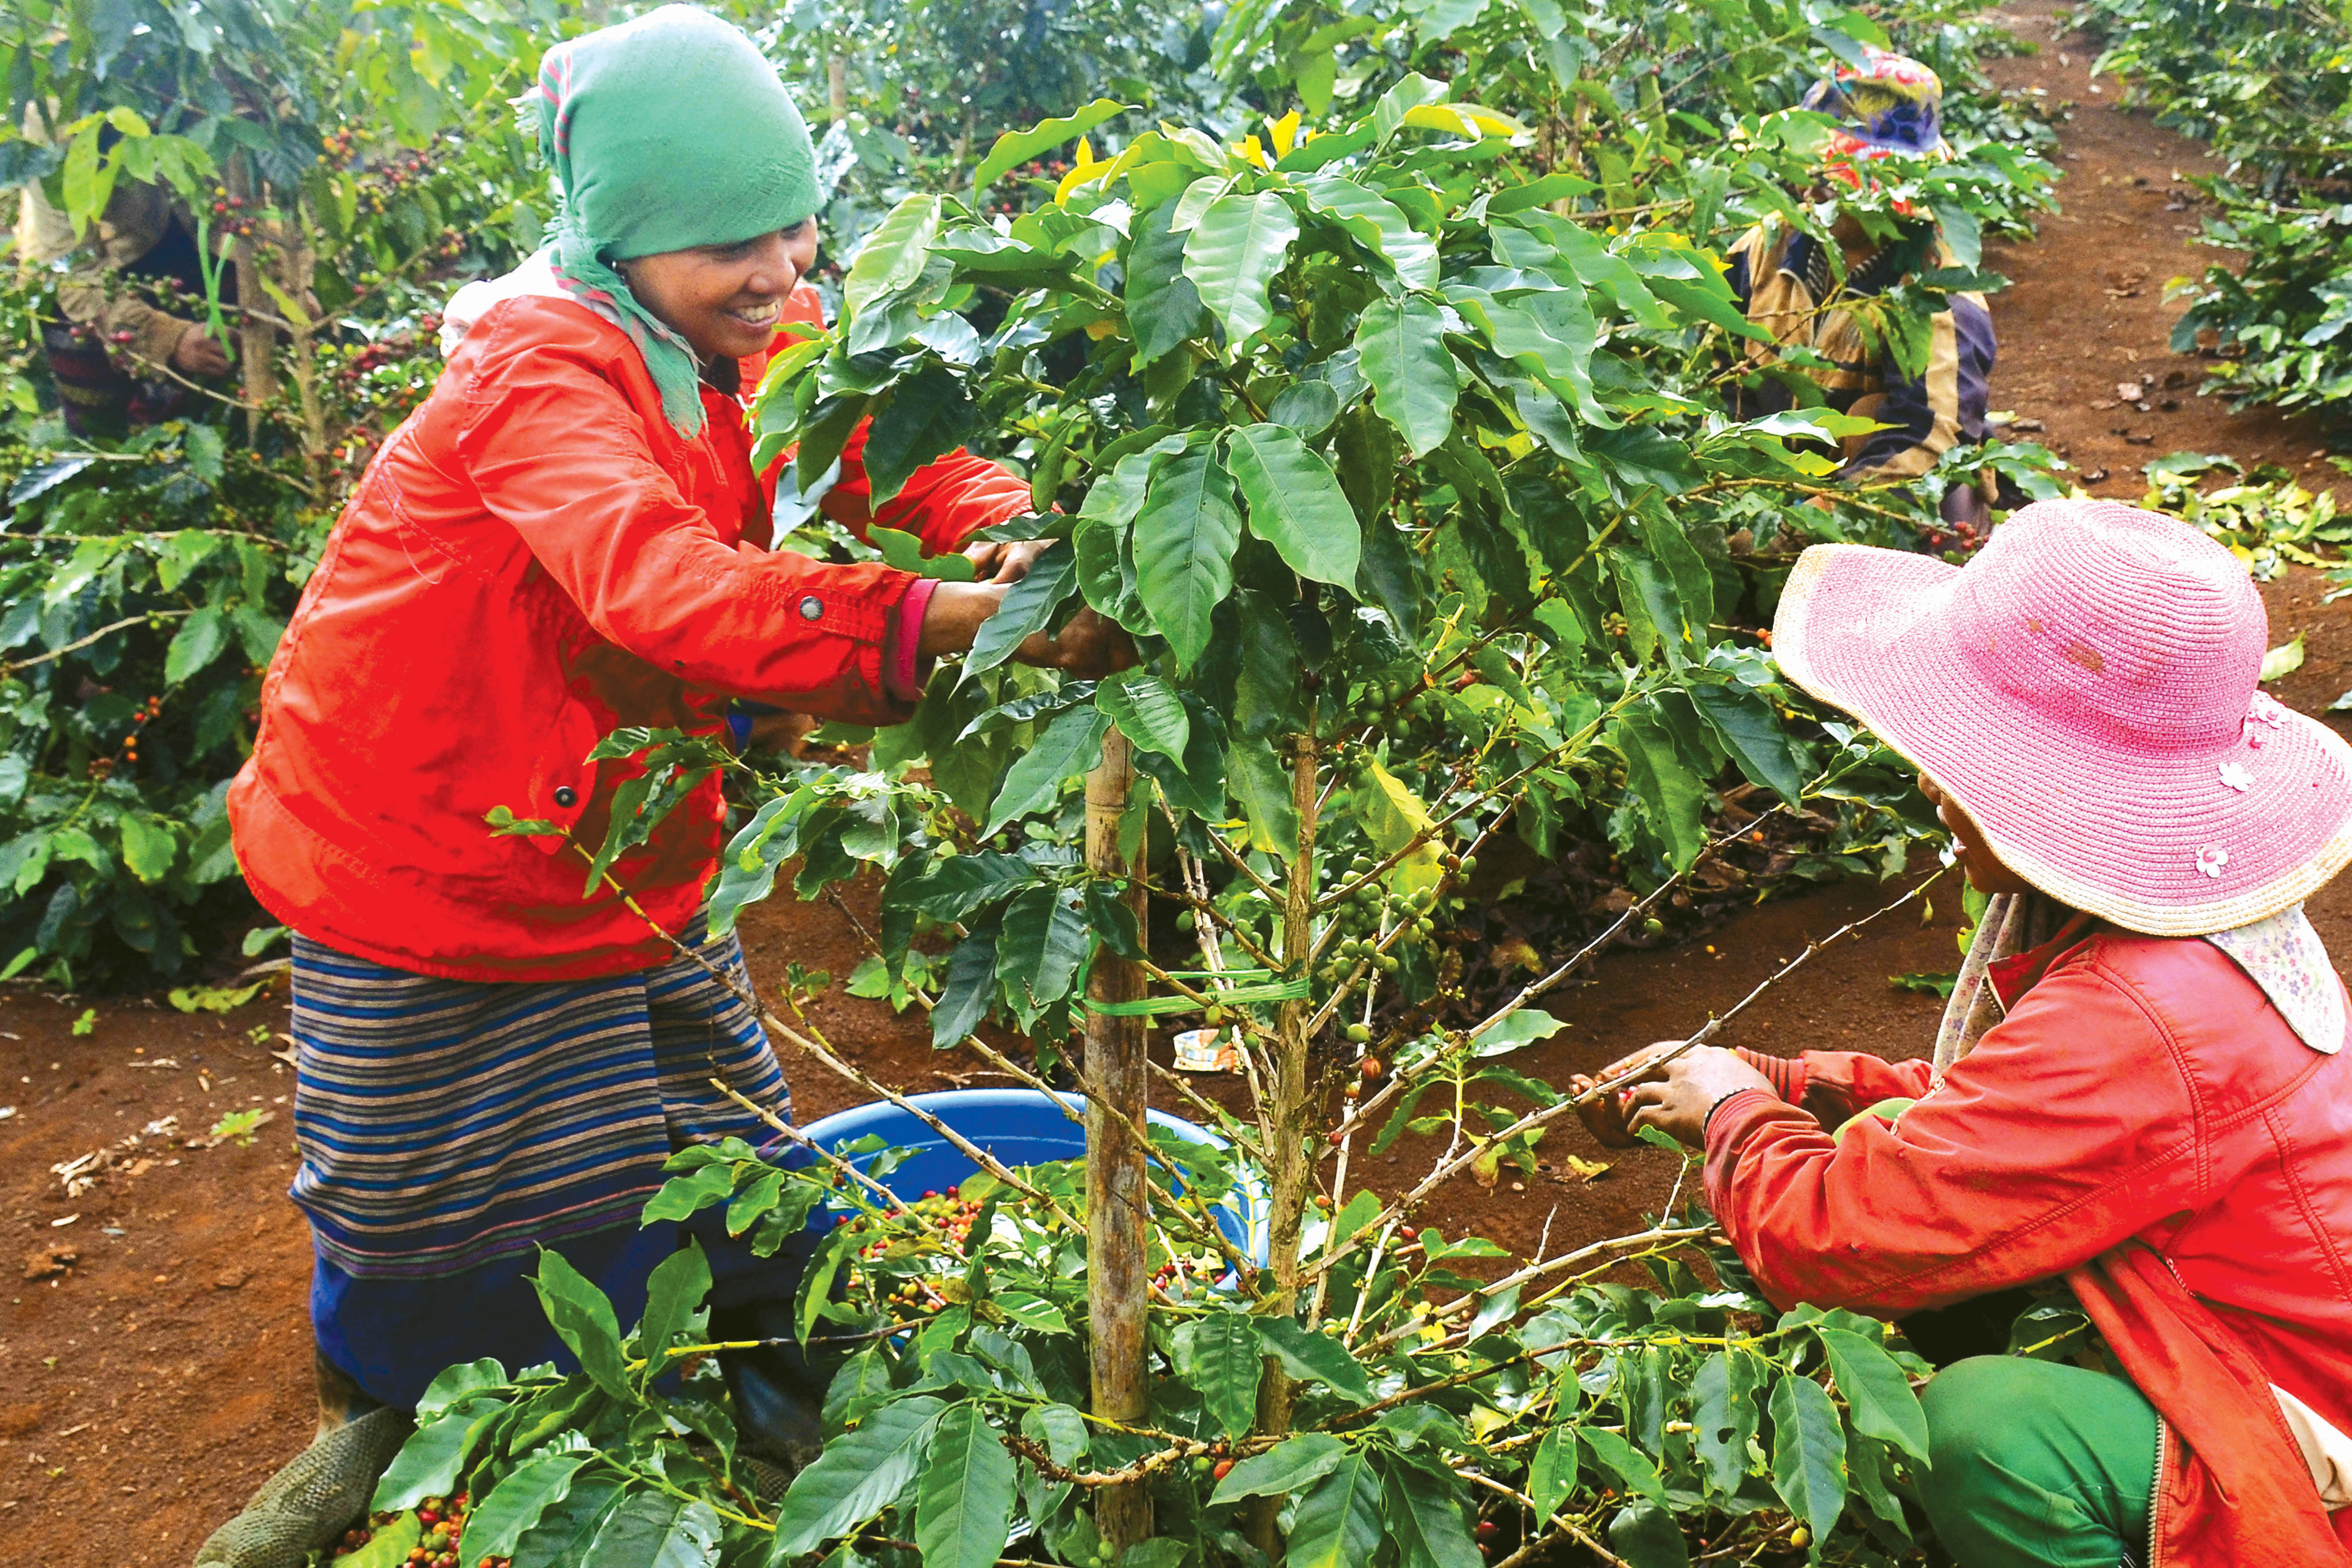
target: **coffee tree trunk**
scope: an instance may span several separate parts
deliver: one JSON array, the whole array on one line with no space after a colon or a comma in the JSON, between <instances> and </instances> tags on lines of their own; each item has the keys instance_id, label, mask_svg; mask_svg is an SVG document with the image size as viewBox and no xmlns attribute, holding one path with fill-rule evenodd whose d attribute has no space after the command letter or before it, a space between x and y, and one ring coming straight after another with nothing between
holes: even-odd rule
<instances>
[{"instance_id":1,"label":"coffee tree trunk","mask_svg":"<svg viewBox=\"0 0 2352 1568\"><path fill-rule=\"evenodd\" d=\"M1098 1417L1127 1424L1139 1424L1147 1414L1146 1319L1149 1270L1149 1199L1144 1145L1138 1135L1148 1105L1148 1068L1142 1017L1108 1016L1087 1013L1084 1073L1092 1091L1087 1109L1088 1265L1092 1409ZM1087 779L1086 855L1091 874L1126 886L1142 930L1141 886L1120 847L1122 821L1135 778L1130 743L1115 727L1106 733L1100 762ZM1097 1490L1095 1521L1104 1541L1121 1550L1150 1535L1150 1503L1141 1482ZM1145 994L1142 965L1105 949L1097 953L1089 973L1087 996L1097 1003L1136 1000Z\"/></svg>"},{"instance_id":2,"label":"coffee tree trunk","mask_svg":"<svg viewBox=\"0 0 2352 1568\"><path fill-rule=\"evenodd\" d=\"M845 54L835 53L830 56L827 62L828 102L829 118L834 124L845 121L847 114L846 61Z\"/></svg>"},{"instance_id":3,"label":"coffee tree trunk","mask_svg":"<svg viewBox=\"0 0 2352 1568\"><path fill-rule=\"evenodd\" d=\"M240 305L239 353L249 438L257 447L265 409L275 399L278 385L274 360L276 330L266 318L264 308L268 298L258 247L250 233L235 240L232 254ZM227 163L226 184L231 196L245 205L237 209L241 214L254 211L253 199L263 193L244 156L233 156Z\"/></svg>"},{"instance_id":4,"label":"coffee tree trunk","mask_svg":"<svg viewBox=\"0 0 2352 1568\"><path fill-rule=\"evenodd\" d=\"M288 363L296 390L300 420L299 436L307 474L316 495L324 495L330 444L326 413L319 381L317 303L310 291L317 259L307 205L298 199L286 225L279 256L279 287L285 301L280 305L289 321Z\"/></svg>"},{"instance_id":5,"label":"coffee tree trunk","mask_svg":"<svg viewBox=\"0 0 2352 1568\"><path fill-rule=\"evenodd\" d=\"M1282 1004L1276 1018L1276 1052L1272 1082L1268 1266L1272 1283L1262 1294L1261 1310L1269 1315L1294 1316L1298 1302L1299 1247L1312 1172L1308 1145L1316 1131L1307 1025L1315 1005L1305 999ZM1280 954L1286 973L1306 973L1311 954L1319 752L1313 731L1311 711L1308 731L1295 737L1294 804L1299 825L1286 886ZM1291 1427L1297 1385L1276 1360L1268 1356L1262 1370L1255 1429L1263 1436L1286 1436ZM1280 1542L1276 1522L1282 1499L1270 1496L1254 1500L1250 1521L1253 1542L1272 1557Z\"/></svg>"}]
</instances>

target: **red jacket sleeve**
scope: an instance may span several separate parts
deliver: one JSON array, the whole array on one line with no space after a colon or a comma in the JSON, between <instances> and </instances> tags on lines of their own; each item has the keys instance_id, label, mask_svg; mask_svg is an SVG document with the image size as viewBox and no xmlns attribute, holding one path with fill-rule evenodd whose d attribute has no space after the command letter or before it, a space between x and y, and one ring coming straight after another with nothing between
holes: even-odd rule
<instances>
[{"instance_id":1,"label":"red jacket sleeve","mask_svg":"<svg viewBox=\"0 0 2352 1568\"><path fill-rule=\"evenodd\" d=\"M1932 1063L1926 1060L1894 1062L1865 1053L1807 1051L1793 1058L1774 1058L1742 1047L1736 1053L1768 1076L1783 1101L1813 1109L1832 1109L1842 1120L1884 1100L1919 1097L1927 1093L1932 1082Z\"/></svg>"},{"instance_id":2,"label":"red jacket sleeve","mask_svg":"<svg viewBox=\"0 0 2352 1568\"><path fill-rule=\"evenodd\" d=\"M488 510L515 529L531 553L604 638L693 685L726 694L775 700L841 718L887 722L905 714L884 692L881 656L889 613L916 579L877 564L839 565L728 542L702 510L657 466L644 422L623 392L583 353L541 342L501 356L492 343L476 374L457 448Z\"/></svg>"},{"instance_id":3,"label":"red jacket sleeve","mask_svg":"<svg viewBox=\"0 0 2352 1568\"><path fill-rule=\"evenodd\" d=\"M877 516L870 508L870 485L861 462L871 423L861 422L843 448L841 477L820 503L824 515L863 535L871 522L915 534L930 555L958 551L979 530L1031 510L1030 487L997 464L958 448L918 470Z\"/></svg>"},{"instance_id":4,"label":"red jacket sleeve","mask_svg":"<svg viewBox=\"0 0 2352 1568\"><path fill-rule=\"evenodd\" d=\"M1031 510L1029 485L999 465L958 448L918 470L877 516L870 505L870 486L862 461L871 421L860 421L843 447L840 478L820 504L824 515L864 538L866 526L873 523L915 534L929 555L959 551L977 531ZM821 298L814 287L803 282L787 300L776 344L779 348L794 340L790 323L824 324ZM768 362L766 356L741 364L745 387L755 387ZM772 464L762 478L771 495L787 456Z\"/></svg>"},{"instance_id":5,"label":"red jacket sleeve","mask_svg":"<svg viewBox=\"0 0 2352 1568\"><path fill-rule=\"evenodd\" d=\"M1714 1212L1768 1296L1784 1306L1799 1300L1893 1315L2059 1274L2195 1203L2199 1179L2191 1094L2168 1039L2118 979L2078 958L2053 970L1945 1080L1892 1124L1863 1117L1834 1142L1812 1116L1755 1089L1718 1106L1706 1129L1706 1187ZM1862 1100L1912 1088L1902 1070L1836 1052L1808 1057L1845 1079Z\"/></svg>"}]
</instances>

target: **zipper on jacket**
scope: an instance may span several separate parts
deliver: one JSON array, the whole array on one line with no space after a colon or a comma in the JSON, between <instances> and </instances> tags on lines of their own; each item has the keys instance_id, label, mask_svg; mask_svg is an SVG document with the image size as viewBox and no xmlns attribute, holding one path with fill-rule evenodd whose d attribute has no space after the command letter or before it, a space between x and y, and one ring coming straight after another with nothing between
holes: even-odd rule
<instances>
[{"instance_id":1,"label":"zipper on jacket","mask_svg":"<svg viewBox=\"0 0 2352 1568\"><path fill-rule=\"evenodd\" d=\"M2158 1568L2158 1539L2160 1510L2164 1495L2165 1422L2159 1414L2157 1436L2154 1477L2149 1504L2147 1563L2147 1568Z\"/></svg>"}]
</instances>

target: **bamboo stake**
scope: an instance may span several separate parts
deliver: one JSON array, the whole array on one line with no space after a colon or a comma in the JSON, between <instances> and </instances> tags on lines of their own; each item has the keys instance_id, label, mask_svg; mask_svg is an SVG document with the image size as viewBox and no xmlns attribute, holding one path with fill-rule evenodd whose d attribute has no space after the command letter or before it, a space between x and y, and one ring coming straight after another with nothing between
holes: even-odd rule
<instances>
[{"instance_id":1,"label":"bamboo stake","mask_svg":"<svg viewBox=\"0 0 2352 1568\"><path fill-rule=\"evenodd\" d=\"M1123 1423L1139 1423L1148 1414L1146 1320L1150 1225L1146 1145L1138 1133L1148 1106L1150 1077L1142 1016L1106 1016L1090 1008L1087 1014L1085 1072L1095 1091L1086 1101L1091 1404L1096 1415ZM1114 727L1105 734L1101 760L1087 779L1086 853L1090 874L1124 884L1141 927L1140 886L1120 847L1120 829L1135 778L1130 742ZM1150 1503L1142 1482L1101 1487L1095 1500L1096 1527L1106 1544L1121 1551L1151 1534ZM1143 965L1103 948L1096 955L1087 982L1089 998L1101 1004L1139 1000L1145 991Z\"/></svg>"}]
</instances>

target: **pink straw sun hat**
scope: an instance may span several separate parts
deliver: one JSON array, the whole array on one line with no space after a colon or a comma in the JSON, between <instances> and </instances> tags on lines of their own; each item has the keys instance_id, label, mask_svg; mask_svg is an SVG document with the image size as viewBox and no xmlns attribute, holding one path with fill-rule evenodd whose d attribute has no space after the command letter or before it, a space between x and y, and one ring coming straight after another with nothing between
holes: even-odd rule
<instances>
[{"instance_id":1,"label":"pink straw sun hat","mask_svg":"<svg viewBox=\"0 0 2352 1568\"><path fill-rule=\"evenodd\" d=\"M2041 891L2126 929L2158 936L2201 936L2292 909L2352 859L2352 747L2325 725L2284 708L2257 689L2269 625L2246 570L2221 545L2180 521L2109 501L2039 502L2017 511L1964 569L1916 553L1851 545L1813 546L1800 557L1779 603L1772 641L1781 669L1801 689L1859 717L1890 746L1931 775L1973 818L1999 859Z\"/></svg>"}]
</instances>

